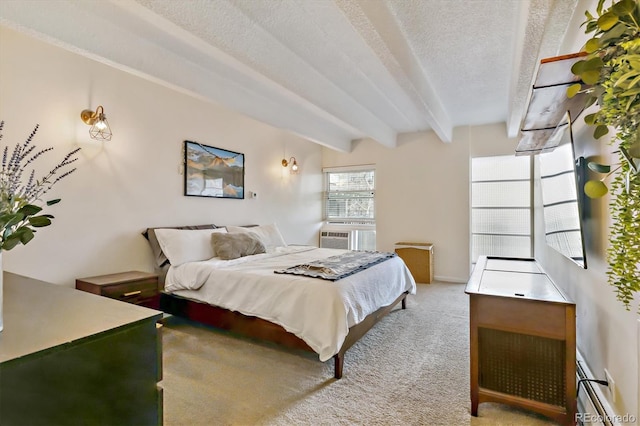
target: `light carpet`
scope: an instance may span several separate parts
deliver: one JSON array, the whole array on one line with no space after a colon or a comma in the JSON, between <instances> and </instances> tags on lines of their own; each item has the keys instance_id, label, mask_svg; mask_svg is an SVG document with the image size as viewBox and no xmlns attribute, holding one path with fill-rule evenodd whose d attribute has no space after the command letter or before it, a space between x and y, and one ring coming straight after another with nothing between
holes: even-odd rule
<instances>
[{"instance_id":1,"label":"light carpet","mask_svg":"<svg viewBox=\"0 0 640 426\"><path fill-rule=\"evenodd\" d=\"M333 379L333 360L321 364L316 356L238 337L207 327L174 318L167 319L163 332L163 357L164 425L479 425L547 425L554 424L542 416L505 405L489 403L480 404L478 418L470 416L469 377L469 325L468 298L461 284L435 283L420 284L416 295L409 296L406 311L396 308L346 353L343 379Z\"/></svg>"}]
</instances>

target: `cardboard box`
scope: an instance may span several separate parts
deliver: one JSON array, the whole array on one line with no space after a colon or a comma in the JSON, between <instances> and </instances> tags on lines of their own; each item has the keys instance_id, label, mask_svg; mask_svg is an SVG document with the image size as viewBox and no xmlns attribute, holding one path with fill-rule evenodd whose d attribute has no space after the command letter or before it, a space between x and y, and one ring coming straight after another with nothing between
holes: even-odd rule
<instances>
[{"instance_id":1,"label":"cardboard box","mask_svg":"<svg viewBox=\"0 0 640 426\"><path fill-rule=\"evenodd\" d=\"M395 251L404 261L417 283L431 283L433 280L433 244L429 243L411 242L399 242L395 244Z\"/></svg>"}]
</instances>

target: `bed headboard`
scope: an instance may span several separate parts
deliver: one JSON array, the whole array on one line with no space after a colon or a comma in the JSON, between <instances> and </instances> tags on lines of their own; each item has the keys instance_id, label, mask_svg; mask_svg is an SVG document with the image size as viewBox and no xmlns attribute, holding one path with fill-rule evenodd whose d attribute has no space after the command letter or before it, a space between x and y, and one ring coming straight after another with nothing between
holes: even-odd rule
<instances>
[{"instance_id":1,"label":"bed headboard","mask_svg":"<svg viewBox=\"0 0 640 426\"><path fill-rule=\"evenodd\" d=\"M212 229L219 228L214 224L205 224L207 225L183 226L167 226L163 227L147 228L142 234L148 241L152 251L154 262L154 267L159 276L159 280L160 284L164 285L164 281L169 267L170 266L169 261L163 252L157 239L155 232L156 229L184 229L189 230Z\"/></svg>"},{"instance_id":2,"label":"bed headboard","mask_svg":"<svg viewBox=\"0 0 640 426\"><path fill-rule=\"evenodd\" d=\"M161 227L147 228L142 234L147 241L148 241L152 251L155 271L159 276L159 281L161 285L164 285L166 275L170 265L169 261L163 252L157 239L155 232L156 229L176 229L191 230L214 229L223 227L225 226L218 226L214 224L207 224L203 225L173 226L165 226ZM253 227L258 225L251 224L253 225L245 225L242 227Z\"/></svg>"}]
</instances>

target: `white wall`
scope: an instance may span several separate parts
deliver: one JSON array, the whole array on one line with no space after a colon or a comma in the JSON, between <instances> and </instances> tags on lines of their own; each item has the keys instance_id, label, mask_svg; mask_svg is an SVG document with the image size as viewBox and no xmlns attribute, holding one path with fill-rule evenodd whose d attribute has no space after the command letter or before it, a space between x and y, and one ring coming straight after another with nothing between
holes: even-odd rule
<instances>
[{"instance_id":1,"label":"white wall","mask_svg":"<svg viewBox=\"0 0 640 426\"><path fill-rule=\"evenodd\" d=\"M2 146L22 143L37 123L41 126L35 140L37 147L55 147L54 151L36 162L37 173L42 175L76 145L82 148L76 172L59 183L50 195L63 201L47 211L55 216L53 225L38 231L35 240L4 253L3 264L5 270L69 286L79 277L130 270L153 271L153 266L147 242L140 234L146 227L205 223L236 224L277 222L286 240L291 243L316 244L321 217L321 148L296 136L260 123L225 109L163 87L0 26L0 120L6 121ZM183 197L183 177L180 172L184 139L244 153L246 165L245 190L258 193L258 198L241 200ZM94 108L103 105L114 135L112 141L101 143L89 139L87 126L79 119L80 110ZM290 176L280 164L281 158L296 155L302 174Z\"/></svg>"},{"instance_id":2,"label":"white wall","mask_svg":"<svg viewBox=\"0 0 640 426\"><path fill-rule=\"evenodd\" d=\"M611 374L617 387L615 404L610 397L609 402L619 415L630 414L639 418L638 367L638 327L637 323L638 297L632 305L631 311L626 311L622 303L616 300L614 288L607 283L607 272L606 250L608 243L608 228L611 220L608 207L609 201L608 197L596 200L588 200L590 215L583 223L585 237L587 269L583 269L545 244L544 223L540 193L540 181L536 178L534 187L535 205L535 256L549 275L576 304L577 343L579 351L583 354L590 369L597 378L604 379L605 367ZM591 159L609 157L614 148L602 141L595 141L591 136L593 129L587 127L579 120L574 132L576 155ZM536 160L536 172L539 177L539 164Z\"/></svg>"},{"instance_id":3,"label":"white wall","mask_svg":"<svg viewBox=\"0 0 640 426\"><path fill-rule=\"evenodd\" d=\"M631 307L631 311L626 311L622 303L616 300L614 287L608 285L606 272L608 268L606 257L609 226L611 222L608 197L589 201L590 217L583 223L586 240L586 257L588 269L582 269L545 244L539 179L534 187L535 204L535 256L549 275L576 303L577 344L590 369L597 378L604 379L605 367L612 375L617 388L615 404L610 396L608 400L618 415L632 415L640 420L640 376L639 371L640 323L638 319L638 296ZM617 162L616 156L611 153L616 149L603 139L596 141L592 136L593 129L586 126L581 116L574 127L574 138L577 156L602 162ZM569 25L567 34L558 55L578 52L587 38L580 26L584 19L584 11L588 10L595 14L597 0L579 0L575 15ZM596 110L596 105L582 115ZM536 161L537 173L540 164ZM592 175L593 179L601 176Z\"/></svg>"},{"instance_id":4,"label":"white wall","mask_svg":"<svg viewBox=\"0 0 640 426\"><path fill-rule=\"evenodd\" d=\"M471 147L469 149L471 158L492 156L509 155L513 155L517 146L518 138L508 138L505 124L492 124L494 125L476 126L470 128L469 142Z\"/></svg>"},{"instance_id":5,"label":"white wall","mask_svg":"<svg viewBox=\"0 0 640 426\"><path fill-rule=\"evenodd\" d=\"M468 128L455 129L453 143L444 144L432 131L402 135L397 148L389 149L369 140L358 141L350 154L323 149L323 167L368 164L376 164L376 202L377 246L379 250L393 251L395 242L404 241L429 242L434 243L434 274L436 279L462 282L466 282L469 274L469 173Z\"/></svg>"}]
</instances>

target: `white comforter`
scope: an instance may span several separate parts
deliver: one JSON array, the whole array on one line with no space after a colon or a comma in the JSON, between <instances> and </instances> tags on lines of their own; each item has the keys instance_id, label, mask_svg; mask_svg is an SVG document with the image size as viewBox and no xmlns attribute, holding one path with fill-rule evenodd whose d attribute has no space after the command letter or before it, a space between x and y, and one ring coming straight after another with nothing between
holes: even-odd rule
<instances>
[{"instance_id":1,"label":"white comforter","mask_svg":"<svg viewBox=\"0 0 640 426\"><path fill-rule=\"evenodd\" d=\"M344 250L326 249L303 246L278 247L272 252L225 261L216 258L206 261L186 263L169 269L165 283L165 291L189 299L202 301L247 315L261 318L280 325L303 340L318 354L321 361L327 360L338 352L351 326L360 322L369 314L383 306L389 305L405 290L415 295L416 287L415 282L405 264L398 256L375 265L367 269L335 282L320 279L288 274L274 274L274 270L289 267L342 253Z\"/></svg>"}]
</instances>

